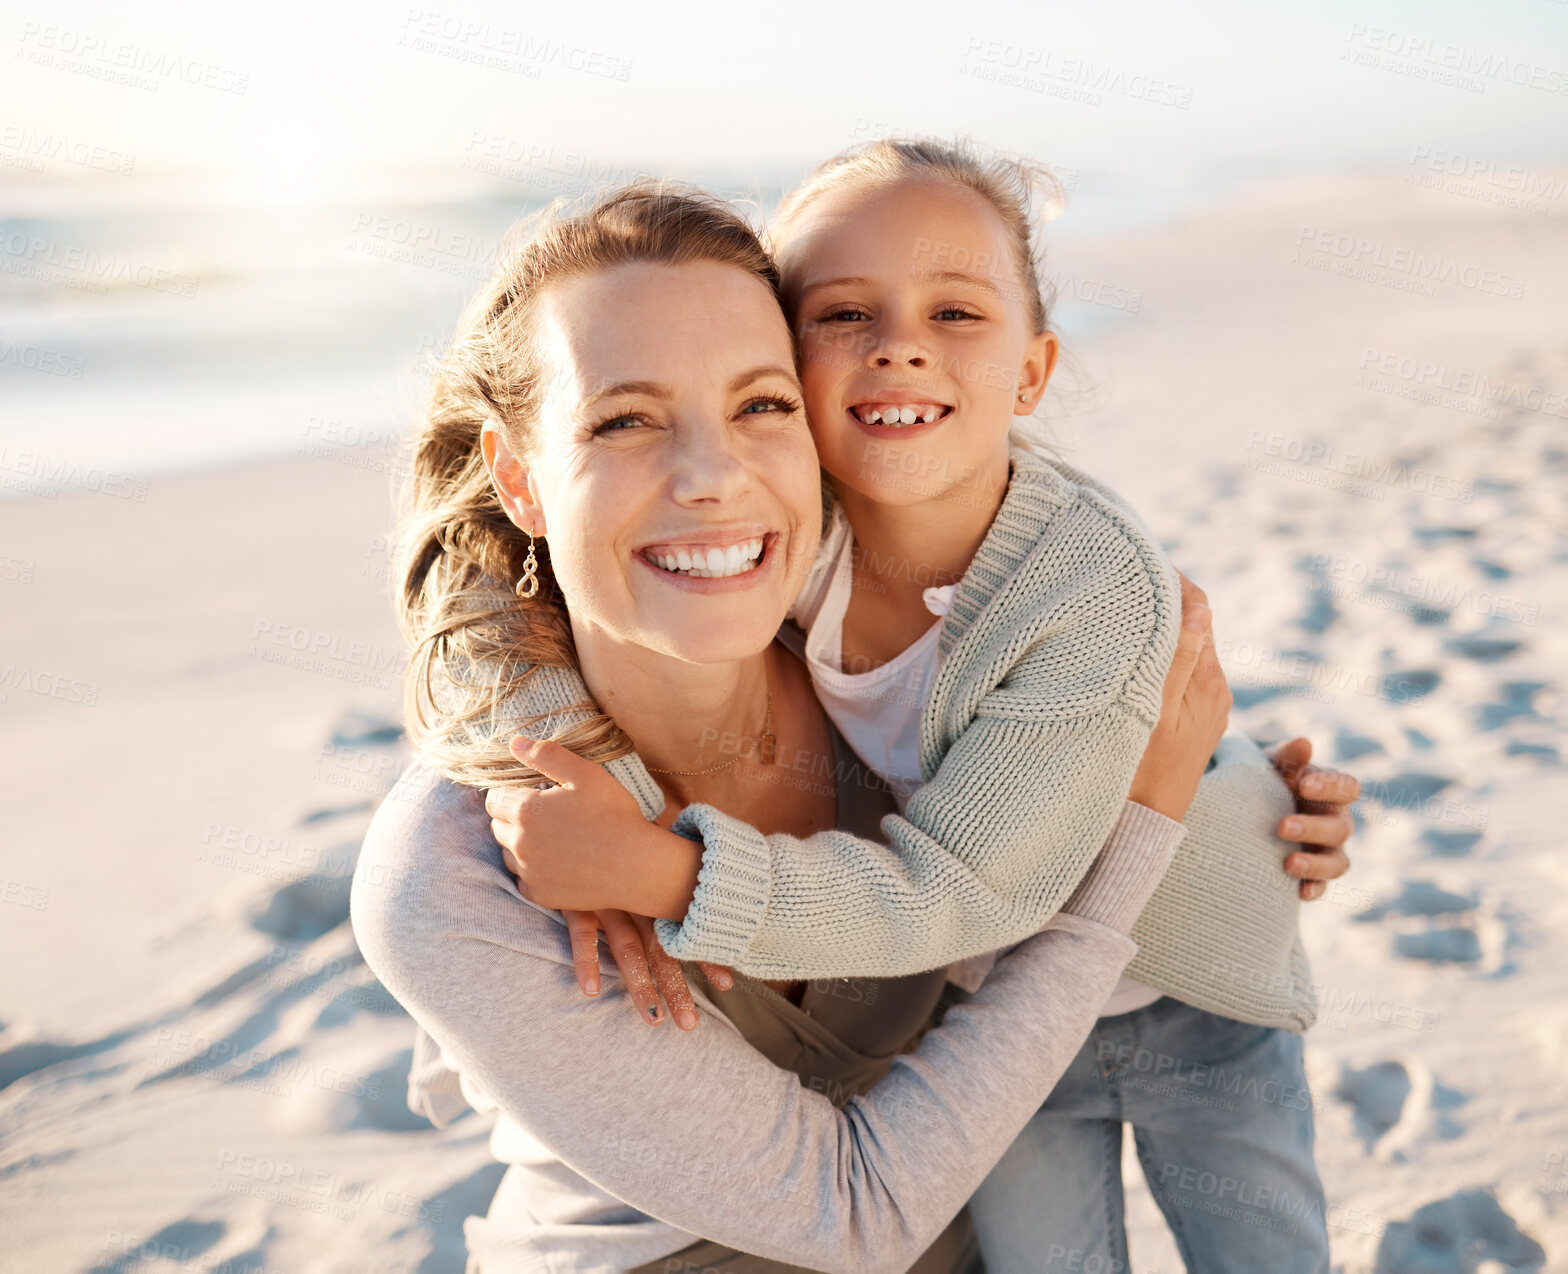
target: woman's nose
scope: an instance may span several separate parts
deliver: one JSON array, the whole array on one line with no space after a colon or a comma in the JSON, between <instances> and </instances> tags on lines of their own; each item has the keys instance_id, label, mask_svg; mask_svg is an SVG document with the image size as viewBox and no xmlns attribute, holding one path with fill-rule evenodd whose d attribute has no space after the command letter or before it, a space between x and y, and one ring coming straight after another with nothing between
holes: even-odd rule
<instances>
[{"instance_id":1,"label":"woman's nose","mask_svg":"<svg viewBox=\"0 0 1568 1274\"><path fill-rule=\"evenodd\" d=\"M734 451L729 431L719 424L714 427L684 429L681 445L674 449L674 471L672 475L672 494L679 503L728 500L743 492L750 480L749 471Z\"/></svg>"}]
</instances>

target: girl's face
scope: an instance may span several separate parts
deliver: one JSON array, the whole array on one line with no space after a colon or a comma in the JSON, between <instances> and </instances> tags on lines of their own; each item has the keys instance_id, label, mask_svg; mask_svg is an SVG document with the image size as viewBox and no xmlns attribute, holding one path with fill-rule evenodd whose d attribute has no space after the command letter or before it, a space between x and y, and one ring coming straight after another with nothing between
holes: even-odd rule
<instances>
[{"instance_id":1,"label":"girl's face","mask_svg":"<svg viewBox=\"0 0 1568 1274\"><path fill-rule=\"evenodd\" d=\"M486 459L509 514L520 526L549 538L551 564L567 605L580 650L590 639L637 645L698 664L744 658L767 648L801 584L817 547L821 517L818 461L805 420L788 331L776 299L764 283L738 267L709 262L669 265L639 262L553 284L535 316L548 381L529 453L515 457L494 429L487 430Z\"/></svg>"},{"instance_id":2,"label":"girl's face","mask_svg":"<svg viewBox=\"0 0 1568 1274\"><path fill-rule=\"evenodd\" d=\"M821 461L840 489L854 490L877 504L912 504L993 482L995 500L1006 483L1009 427L1014 416L1034 410L1055 360L1055 337L1032 332L1027 299L1017 270L1010 232L987 199L966 187L937 178L913 177L885 185L859 182L819 195L802 213L780 254L801 362L806 405Z\"/></svg>"}]
</instances>

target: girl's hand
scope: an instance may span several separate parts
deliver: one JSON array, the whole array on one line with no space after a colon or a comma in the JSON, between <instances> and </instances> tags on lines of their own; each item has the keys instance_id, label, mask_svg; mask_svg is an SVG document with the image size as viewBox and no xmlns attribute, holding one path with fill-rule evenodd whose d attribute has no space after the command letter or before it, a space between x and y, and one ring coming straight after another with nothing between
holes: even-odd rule
<instances>
[{"instance_id":1,"label":"girl's hand","mask_svg":"<svg viewBox=\"0 0 1568 1274\"><path fill-rule=\"evenodd\" d=\"M653 1026L663 1021L660 994L681 1030L690 1030L697 1025L696 1007L680 963L669 956L658 942L651 919L616 910L598 912L563 911L567 923L577 978L584 993L591 996L599 992L598 930L602 929L638 1016ZM722 965L700 964L713 985L724 989L733 985L733 973Z\"/></svg>"},{"instance_id":2,"label":"girl's hand","mask_svg":"<svg viewBox=\"0 0 1568 1274\"><path fill-rule=\"evenodd\" d=\"M1227 725L1232 696L1217 657L1206 594L1182 574L1182 614L1178 645L1164 684L1161 717L1147 745L1127 798L1177 821L1183 820L1203 773Z\"/></svg>"},{"instance_id":3,"label":"girl's hand","mask_svg":"<svg viewBox=\"0 0 1568 1274\"><path fill-rule=\"evenodd\" d=\"M1355 828L1347 808L1360 797L1360 783L1352 775L1309 765L1313 745L1307 739L1298 737L1268 750L1268 754L1296 798L1297 812L1281 821L1278 832L1283 839L1301 843L1301 850L1291 853L1285 863L1286 873L1303 879L1298 891L1303 901L1319 899L1327 892L1327 881L1340 877L1351 865L1343 847Z\"/></svg>"},{"instance_id":4,"label":"girl's hand","mask_svg":"<svg viewBox=\"0 0 1568 1274\"><path fill-rule=\"evenodd\" d=\"M556 743L516 737L510 746L514 755L546 778L546 786L510 785L487 789L485 802L493 832L524 895L541 906L560 910L597 911L615 909L682 920L695 887L702 847L646 821L634 796L603 768Z\"/></svg>"}]
</instances>

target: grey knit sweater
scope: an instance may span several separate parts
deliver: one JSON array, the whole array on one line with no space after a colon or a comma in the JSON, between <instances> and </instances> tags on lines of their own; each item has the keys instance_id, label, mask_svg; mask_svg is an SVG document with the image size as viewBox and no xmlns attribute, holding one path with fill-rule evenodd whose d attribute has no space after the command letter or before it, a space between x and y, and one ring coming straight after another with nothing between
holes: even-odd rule
<instances>
[{"instance_id":1,"label":"grey knit sweater","mask_svg":"<svg viewBox=\"0 0 1568 1274\"><path fill-rule=\"evenodd\" d=\"M522 898L501 857L481 793L415 763L389 792L372 821L355 870L350 901L354 933L369 967L426 1031L416 1052L416 1089L432 1075L460 1076L462 1100L499 1115L490 1141L494 1155L509 1165L486 1215L464 1221L469 1254L483 1273L623 1270L667 1257L700 1237L811 1269L861 1274L906 1270L955 1215L1074 1058L1135 946L1125 933L1168 863L1182 826L1128 806L1104 852L1057 917L997 965L973 999L958 1005L870 1090L838 1106L764 1058L698 989L700 1025L690 1034L641 1022L610 959L601 948L602 992L591 999L578 990L563 918ZM530 681L529 701L539 710L564 709L583 698L582 682L566 670L549 668ZM608 763L651 819L664 798L635 755ZM458 1095L445 1091L426 1109L439 1123L451 1117Z\"/></svg>"},{"instance_id":2,"label":"grey knit sweater","mask_svg":"<svg viewBox=\"0 0 1568 1274\"><path fill-rule=\"evenodd\" d=\"M1010 484L990 531L954 595L939 639L944 661L921 718L921 786L900 815L883 820L886 845L830 830L805 839L762 833L708 805L688 806L673 829L701 840L705 851L696 894L684 922L656 921L662 944L677 958L713 960L765 979L903 975L960 961L1015 943L1048 922L1081 879L1117 818L1160 709L1164 676L1174 652L1180 611L1179 581L1160 548L1121 498L1069 466L1015 446ZM1270 763L1250 740L1232 734L1224 739L1192 805L1181 852L1133 931L1140 949L1127 975L1185 1002L1237 1020L1303 1031L1316 1019L1316 998L1298 928L1297 882L1282 871L1287 848L1273 830L1295 803Z\"/></svg>"}]
</instances>

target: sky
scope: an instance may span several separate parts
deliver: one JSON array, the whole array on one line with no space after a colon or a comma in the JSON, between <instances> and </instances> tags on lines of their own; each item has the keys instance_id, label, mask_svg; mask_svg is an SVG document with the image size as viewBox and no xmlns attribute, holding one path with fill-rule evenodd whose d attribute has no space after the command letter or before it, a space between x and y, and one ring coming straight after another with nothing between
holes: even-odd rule
<instances>
[{"instance_id":1,"label":"sky","mask_svg":"<svg viewBox=\"0 0 1568 1274\"><path fill-rule=\"evenodd\" d=\"M1154 182L1189 172L1256 174L1405 163L1420 146L1487 163L1568 160L1568 1L1510 0L1492 6L1390 2L1008 4L901 0L896 6L594 3L554 8L464 0L427 4L120 4L25 0L0 23L0 157L42 145L122 158L74 164L82 171L130 161L139 174L194 168L223 173L227 189L241 199L311 201L388 168L446 178L509 165L560 174L737 171L797 177L804 166L858 141L891 133L963 134L1064 167Z\"/></svg>"}]
</instances>

